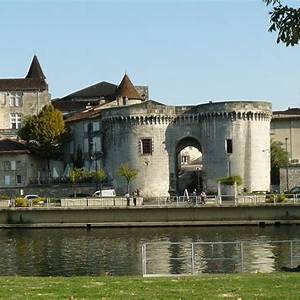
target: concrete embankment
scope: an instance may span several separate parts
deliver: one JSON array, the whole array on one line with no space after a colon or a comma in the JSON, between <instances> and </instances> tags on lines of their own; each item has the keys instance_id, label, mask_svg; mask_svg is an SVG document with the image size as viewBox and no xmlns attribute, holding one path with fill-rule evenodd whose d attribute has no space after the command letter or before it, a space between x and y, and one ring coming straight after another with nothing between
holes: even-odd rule
<instances>
[{"instance_id":1,"label":"concrete embankment","mask_svg":"<svg viewBox=\"0 0 300 300\"><path fill-rule=\"evenodd\" d=\"M20 208L0 209L0 227L5 228L20 227L108 227L171 226L199 226L236 225L293 224L300 224L300 206L282 205L278 206L252 206L230 207L211 207L153 208L148 207L118 208Z\"/></svg>"}]
</instances>

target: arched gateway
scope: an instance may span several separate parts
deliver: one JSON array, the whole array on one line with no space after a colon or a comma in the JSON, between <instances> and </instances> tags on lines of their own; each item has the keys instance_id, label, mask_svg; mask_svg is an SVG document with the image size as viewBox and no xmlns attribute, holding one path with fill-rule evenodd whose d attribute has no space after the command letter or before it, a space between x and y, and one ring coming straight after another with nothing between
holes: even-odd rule
<instances>
[{"instance_id":1,"label":"arched gateway","mask_svg":"<svg viewBox=\"0 0 300 300\"><path fill-rule=\"evenodd\" d=\"M202 160L203 159L202 155L200 142L194 137L188 136L183 138L179 141L176 146L176 151L175 158L178 158L175 162L176 166L175 168L176 176L176 187L174 193L178 194L183 194L186 189L190 193L197 189L199 195L203 188L203 183Z\"/></svg>"},{"instance_id":2,"label":"arched gateway","mask_svg":"<svg viewBox=\"0 0 300 300\"><path fill-rule=\"evenodd\" d=\"M196 106L182 107L167 106L153 101L149 101L139 104L114 108L103 111L101 119L103 129L103 158L104 166L117 189L121 192L124 186L116 174L118 167L123 163L127 163L132 167L138 169L139 173L137 179L133 182L132 189L139 189L144 196L166 196L171 193L179 193L178 155L180 151L186 147L194 147L202 153L201 168L201 182L206 190L217 190L217 178L232 175L240 175L243 179L243 187L249 191L258 190L268 190L270 182L270 151L266 151L270 146L270 138L269 134L271 113L271 104L266 102L224 102L203 104ZM199 176L200 173L195 172L194 176Z\"/></svg>"}]
</instances>

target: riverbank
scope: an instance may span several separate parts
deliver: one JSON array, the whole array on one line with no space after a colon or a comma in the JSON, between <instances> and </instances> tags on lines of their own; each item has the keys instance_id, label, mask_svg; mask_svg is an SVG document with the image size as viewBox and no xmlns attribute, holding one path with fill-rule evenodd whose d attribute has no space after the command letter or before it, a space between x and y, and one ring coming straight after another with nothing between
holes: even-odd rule
<instances>
[{"instance_id":1,"label":"riverbank","mask_svg":"<svg viewBox=\"0 0 300 300\"><path fill-rule=\"evenodd\" d=\"M187 226L195 226L258 225L262 226L267 225L296 224L300 224L300 205L277 205L241 206L219 207L214 206L192 207L125 207L121 208L117 207L74 207L70 208L54 207L38 207L12 208L0 209L0 228L17 228L21 227L28 228L69 227L122 227Z\"/></svg>"},{"instance_id":2,"label":"riverbank","mask_svg":"<svg viewBox=\"0 0 300 300\"><path fill-rule=\"evenodd\" d=\"M153 278L131 277L115 277L111 276L99 277L0 277L0 282L1 290L0 299L152 299L244 299L300 299L300 274L296 273L272 273L268 274L237 274L215 275L207 275L196 277L175 277Z\"/></svg>"}]
</instances>

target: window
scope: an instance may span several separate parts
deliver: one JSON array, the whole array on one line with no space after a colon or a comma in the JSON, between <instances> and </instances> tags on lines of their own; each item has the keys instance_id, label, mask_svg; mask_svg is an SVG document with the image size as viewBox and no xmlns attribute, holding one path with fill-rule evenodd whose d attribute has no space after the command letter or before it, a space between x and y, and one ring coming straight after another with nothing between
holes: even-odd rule
<instances>
[{"instance_id":1,"label":"window","mask_svg":"<svg viewBox=\"0 0 300 300\"><path fill-rule=\"evenodd\" d=\"M233 150L232 139L226 139L226 152L229 154L233 153Z\"/></svg>"},{"instance_id":2,"label":"window","mask_svg":"<svg viewBox=\"0 0 300 300\"><path fill-rule=\"evenodd\" d=\"M11 170L11 165L10 161L5 161L3 162L4 166L4 170Z\"/></svg>"},{"instance_id":3,"label":"window","mask_svg":"<svg viewBox=\"0 0 300 300\"><path fill-rule=\"evenodd\" d=\"M1 105L5 105L6 103L6 98L5 93L0 93L0 103Z\"/></svg>"},{"instance_id":4,"label":"window","mask_svg":"<svg viewBox=\"0 0 300 300\"><path fill-rule=\"evenodd\" d=\"M13 113L11 113L10 116L10 128L13 129L17 129L21 128L22 116L21 114Z\"/></svg>"},{"instance_id":5,"label":"window","mask_svg":"<svg viewBox=\"0 0 300 300\"><path fill-rule=\"evenodd\" d=\"M10 161L11 165L11 170L16 170L16 161L12 160L14 161Z\"/></svg>"},{"instance_id":6,"label":"window","mask_svg":"<svg viewBox=\"0 0 300 300\"><path fill-rule=\"evenodd\" d=\"M95 137L94 136L92 140L93 148L92 150L97 152L102 150L101 147L101 140L99 136Z\"/></svg>"},{"instance_id":7,"label":"window","mask_svg":"<svg viewBox=\"0 0 300 300\"><path fill-rule=\"evenodd\" d=\"M99 131L100 129L99 122L93 122L93 129L94 133L95 131Z\"/></svg>"},{"instance_id":8,"label":"window","mask_svg":"<svg viewBox=\"0 0 300 300\"><path fill-rule=\"evenodd\" d=\"M17 184L21 184L22 182L22 180L21 175L17 175L16 178L16 182Z\"/></svg>"},{"instance_id":9,"label":"window","mask_svg":"<svg viewBox=\"0 0 300 300\"><path fill-rule=\"evenodd\" d=\"M84 153L88 153L89 149L89 142L87 138L84 138L84 146L83 144L84 148L83 146L84 152Z\"/></svg>"},{"instance_id":10,"label":"window","mask_svg":"<svg viewBox=\"0 0 300 300\"><path fill-rule=\"evenodd\" d=\"M10 176L9 175L5 175L4 179L5 185L10 185Z\"/></svg>"},{"instance_id":11,"label":"window","mask_svg":"<svg viewBox=\"0 0 300 300\"><path fill-rule=\"evenodd\" d=\"M141 154L146 155L151 155L153 151L153 146L152 139L148 138L143 138L145 139L141 139Z\"/></svg>"},{"instance_id":12,"label":"window","mask_svg":"<svg viewBox=\"0 0 300 300\"><path fill-rule=\"evenodd\" d=\"M9 99L10 106L15 107L23 106L22 105L22 93L20 92L12 92L14 93L10 93L10 101Z\"/></svg>"},{"instance_id":13,"label":"window","mask_svg":"<svg viewBox=\"0 0 300 300\"><path fill-rule=\"evenodd\" d=\"M189 156L187 155L182 155L181 158L181 164L188 164L189 160Z\"/></svg>"}]
</instances>

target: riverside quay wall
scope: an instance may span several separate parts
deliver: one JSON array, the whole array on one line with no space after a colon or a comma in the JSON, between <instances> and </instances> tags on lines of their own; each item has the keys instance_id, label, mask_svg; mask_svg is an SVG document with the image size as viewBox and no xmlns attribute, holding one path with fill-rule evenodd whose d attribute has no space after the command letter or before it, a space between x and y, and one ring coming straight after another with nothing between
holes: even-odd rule
<instances>
[{"instance_id":1,"label":"riverside quay wall","mask_svg":"<svg viewBox=\"0 0 300 300\"><path fill-rule=\"evenodd\" d=\"M258 206L226 207L174 208L87 208L12 208L0 210L0 227L4 228L7 227L126 227L137 226L182 226L223 225L282 224L300 224L300 206L292 205L282 205L278 206Z\"/></svg>"}]
</instances>

